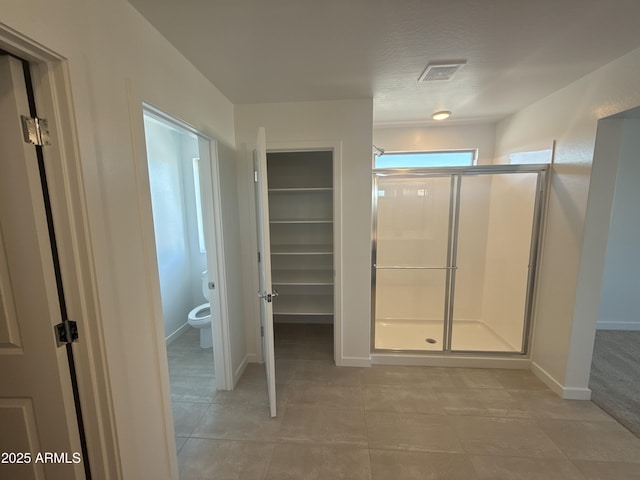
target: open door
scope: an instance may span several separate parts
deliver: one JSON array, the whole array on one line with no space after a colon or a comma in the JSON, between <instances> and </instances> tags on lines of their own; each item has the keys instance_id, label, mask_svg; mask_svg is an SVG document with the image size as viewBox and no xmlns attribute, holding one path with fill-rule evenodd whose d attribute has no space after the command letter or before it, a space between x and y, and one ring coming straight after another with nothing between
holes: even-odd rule
<instances>
[{"instance_id":1,"label":"open door","mask_svg":"<svg viewBox=\"0 0 640 480\"><path fill-rule=\"evenodd\" d=\"M267 383L267 390L271 416L276 417L276 395L273 320L273 300L278 294L272 290L269 215L266 152L266 137L264 127L259 127L256 148L254 155L254 181L256 208L257 238L258 250L257 256L259 277L260 316L262 341Z\"/></svg>"},{"instance_id":2,"label":"open door","mask_svg":"<svg viewBox=\"0 0 640 480\"><path fill-rule=\"evenodd\" d=\"M60 323L63 309L62 294L57 288L53 258L36 147L24 142L20 115L30 116L30 111L22 62L7 55L0 55L0 198L0 451L2 455L0 478L23 479L85 479L81 448L68 360L73 358L72 346L57 348L53 326ZM54 453L58 462L48 456Z\"/></svg>"}]
</instances>

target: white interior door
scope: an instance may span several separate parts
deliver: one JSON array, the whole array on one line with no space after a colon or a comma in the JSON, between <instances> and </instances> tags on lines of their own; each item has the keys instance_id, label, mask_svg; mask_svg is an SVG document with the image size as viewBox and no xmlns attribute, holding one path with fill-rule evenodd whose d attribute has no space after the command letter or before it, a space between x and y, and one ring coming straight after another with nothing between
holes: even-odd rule
<instances>
[{"instance_id":1,"label":"white interior door","mask_svg":"<svg viewBox=\"0 0 640 480\"><path fill-rule=\"evenodd\" d=\"M29 116L29 111L22 62L3 54L0 58L0 455L0 478L23 479L82 479L84 475L70 378L65 348L57 348L53 328L60 320L60 309L35 147L23 141L20 115ZM61 454L69 463L52 462L50 457L46 463L38 455L47 452Z\"/></svg>"},{"instance_id":2,"label":"white interior door","mask_svg":"<svg viewBox=\"0 0 640 480\"><path fill-rule=\"evenodd\" d=\"M256 216L257 230L259 285L261 331L271 417L276 417L276 395L273 320L273 301L277 294L272 291L269 215L266 152L266 141L265 128L259 127L256 148L254 155L254 181L256 208Z\"/></svg>"}]
</instances>

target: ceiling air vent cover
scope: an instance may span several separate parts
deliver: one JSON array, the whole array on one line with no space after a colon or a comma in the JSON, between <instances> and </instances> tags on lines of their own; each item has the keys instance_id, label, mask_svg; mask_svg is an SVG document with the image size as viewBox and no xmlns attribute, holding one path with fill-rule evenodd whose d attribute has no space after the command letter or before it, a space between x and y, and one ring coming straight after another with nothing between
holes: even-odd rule
<instances>
[{"instance_id":1,"label":"ceiling air vent cover","mask_svg":"<svg viewBox=\"0 0 640 480\"><path fill-rule=\"evenodd\" d=\"M442 81L450 80L461 67L466 64L466 61L451 61L445 62L429 63L424 71L418 79L419 82Z\"/></svg>"}]
</instances>

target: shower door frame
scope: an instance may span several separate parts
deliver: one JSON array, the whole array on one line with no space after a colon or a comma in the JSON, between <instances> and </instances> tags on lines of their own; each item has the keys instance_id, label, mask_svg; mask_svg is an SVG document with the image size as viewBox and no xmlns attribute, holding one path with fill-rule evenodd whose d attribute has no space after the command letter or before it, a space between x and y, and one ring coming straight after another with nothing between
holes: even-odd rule
<instances>
[{"instance_id":1,"label":"shower door frame","mask_svg":"<svg viewBox=\"0 0 640 480\"><path fill-rule=\"evenodd\" d=\"M372 208L371 293L371 353L395 353L427 356L432 355L442 356L451 355L477 355L501 357L522 357L528 355L529 351L533 312L533 302L536 291L536 280L540 254L542 229L547 203L550 164L530 164L504 165L478 165L455 167L389 168L373 169ZM463 176L502 174L515 174L519 173L537 173L527 279L521 351L451 350L453 330L453 308L455 296L456 264L459 225L461 184ZM437 350L382 349L375 346L376 324L376 291L377 245L378 191L378 177L419 178L447 177L451 178L451 186L449 206L449 225L447 255L446 268L443 331L443 349Z\"/></svg>"}]
</instances>

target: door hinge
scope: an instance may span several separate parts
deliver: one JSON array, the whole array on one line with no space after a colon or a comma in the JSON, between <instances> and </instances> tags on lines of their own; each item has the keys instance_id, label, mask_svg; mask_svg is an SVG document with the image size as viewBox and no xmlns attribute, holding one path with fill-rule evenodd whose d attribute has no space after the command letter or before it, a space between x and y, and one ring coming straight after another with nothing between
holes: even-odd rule
<instances>
[{"instance_id":1,"label":"door hinge","mask_svg":"<svg viewBox=\"0 0 640 480\"><path fill-rule=\"evenodd\" d=\"M257 170L254 170L254 183L258 183L258 174Z\"/></svg>"},{"instance_id":2,"label":"door hinge","mask_svg":"<svg viewBox=\"0 0 640 480\"><path fill-rule=\"evenodd\" d=\"M261 337L264 337L264 328L265 327L261 326Z\"/></svg>"},{"instance_id":3,"label":"door hinge","mask_svg":"<svg viewBox=\"0 0 640 480\"><path fill-rule=\"evenodd\" d=\"M215 289L215 283L213 282L208 282L208 288L211 290Z\"/></svg>"},{"instance_id":4,"label":"door hinge","mask_svg":"<svg viewBox=\"0 0 640 480\"><path fill-rule=\"evenodd\" d=\"M261 261L261 254L259 250L257 253L258 259L258 263L262 262Z\"/></svg>"},{"instance_id":5,"label":"door hinge","mask_svg":"<svg viewBox=\"0 0 640 480\"><path fill-rule=\"evenodd\" d=\"M78 333L77 322L69 320L66 320L54 326L54 332L57 344L58 347L75 342L77 342L79 337Z\"/></svg>"},{"instance_id":6,"label":"door hinge","mask_svg":"<svg viewBox=\"0 0 640 480\"><path fill-rule=\"evenodd\" d=\"M36 118L24 116L21 116L24 141L27 143L40 146L47 146L51 145L48 124L47 120L42 118Z\"/></svg>"}]
</instances>

